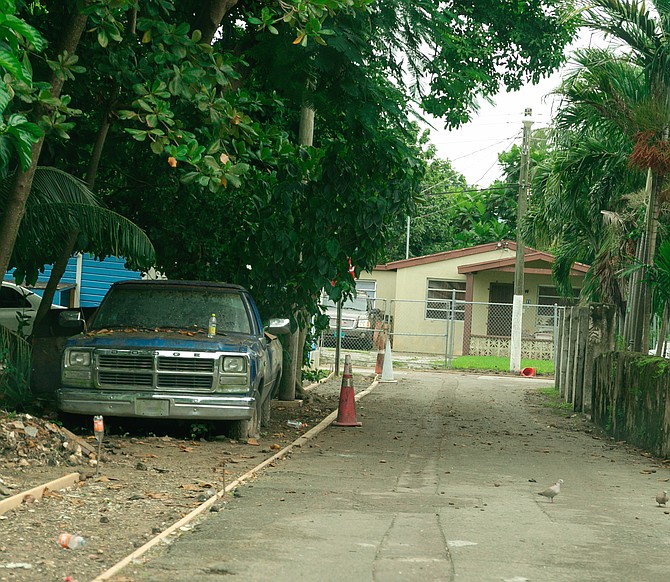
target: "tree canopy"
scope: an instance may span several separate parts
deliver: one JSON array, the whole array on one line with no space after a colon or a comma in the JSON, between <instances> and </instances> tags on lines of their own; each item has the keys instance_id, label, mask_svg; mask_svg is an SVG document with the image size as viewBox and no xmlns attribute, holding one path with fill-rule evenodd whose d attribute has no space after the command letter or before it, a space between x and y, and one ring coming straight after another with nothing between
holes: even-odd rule
<instances>
[{"instance_id":1,"label":"tree canopy","mask_svg":"<svg viewBox=\"0 0 670 582\"><path fill-rule=\"evenodd\" d=\"M343 289L349 284L348 259L360 271L380 261L400 221L413 211L425 170L421 142L410 117L422 110L441 117L447 126L458 126L476 110L477 99L540 77L556 68L563 60L563 48L575 33L568 2L543 0L503 3L486 0L463 2L341 0L288 2L129 0L80 2L3 1L24 29L0 21L0 33L9 28L20 61L33 72L30 85L4 63L9 97L2 113L5 125L17 114L44 133L43 141L35 142L38 133L16 134L21 144L2 159L5 166L15 168L26 143L32 146L31 164L52 165L82 177L96 176L95 187L110 208L132 219L146 231L156 248L158 268L169 276L229 280L252 287L265 313L285 313L300 305L314 313L315 293L330 281L339 280ZM10 253L32 179L31 172L21 165L0 226L0 247ZM316 111L313 145L299 141L300 113L305 106Z\"/></svg>"}]
</instances>

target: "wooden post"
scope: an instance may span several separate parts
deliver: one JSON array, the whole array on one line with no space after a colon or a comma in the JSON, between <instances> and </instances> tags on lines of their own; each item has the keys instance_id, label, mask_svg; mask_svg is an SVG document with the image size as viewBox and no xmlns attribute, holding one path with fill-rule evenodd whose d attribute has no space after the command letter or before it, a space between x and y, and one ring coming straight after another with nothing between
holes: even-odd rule
<instances>
[{"instance_id":1,"label":"wooden post","mask_svg":"<svg viewBox=\"0 0 670 582\"><path fill-rule=\"evenodd\" d=\"M593 396L595 380L595 361L598 356L614 349L614 343L616 319L616 309L613 305L589 304L588 332L584 368L584 389L583 412L593 415L594 409Z\"/></svg>"},{"instance_id":2,"label":"wooden post","mask_svg":"<svg viewBox=\"0 0 670 582\"><path fill-rule=\"evenodd\" d=\"M565 319L564 315L565 309L558 310L558 320L556 328L556 333L554 339L554 354L555 370L554 374L555 378L555 387L562 396L563 391L561 371L563 359L562 358L562 345L564 333L564 325Z\"/></svg>"},{"instance_id":3,"label":"wooden post","mask_svg":"<svg viewBox=\"0 0 670 582\"><path fill-rule=\"evenodd\" d=\"M469 272L466 276L466 287L464 311L464 317L462 347L462 355L470 355L470 346L472 331L473 300L474 278L474 274Z\"/></svg>"},{"instance_id":4,"label":"wooden post","mask_svg":"<svg viewBox=\"0 0 670 582\"><path fill-rule=\"evenodd\" d=\"M565 389L563 393L566 402L572 402L572 391L574 375L573 369L575 360L574 355L574 344L577 327L575 324L575 308L571 307L569 312L566 313L567 325L567 341L565 363Z\"/></svg>"},{"instance_id":5,"label":"wooden post","mask_svg":"<svg viewBox=\"0 0 670 582\"><path fill-rule=\"evenodd\" d=\"M574 410L579 412L583 411L584 395L584 375L586 347L588 332L588 317L589 313L587 307L577 307L577 334L575 346L575 359L573 388L574 400L573 398Z\"/></svg>"},{"instance_id":6,"label":"wooden post","mask_svg":"<svg viewBox=\"0 0 670 582\"><path fill-rule=\"evenodd\" d=\"M560 345L561 355L560 373L561 379L561 389L560 395L565 401L567 398L567 373L569 362L570 317L570 309L567 308L563 310L562 319L562 324L561 347Z\"/></svg>"}]
</instances>

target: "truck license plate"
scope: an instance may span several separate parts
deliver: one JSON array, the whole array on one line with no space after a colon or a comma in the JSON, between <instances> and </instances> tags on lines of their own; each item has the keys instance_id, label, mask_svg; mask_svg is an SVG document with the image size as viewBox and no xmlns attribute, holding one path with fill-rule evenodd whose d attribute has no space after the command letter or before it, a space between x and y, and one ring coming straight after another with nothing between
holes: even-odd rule
<instances>
[{"instance_id":1,"label":"truck license plate","mask_svg":"<svg viewBox=\"0 0 670 582\"><path fill-rule=\"evenodd\" d=\"M160 417L169 416L170 404L169 400L143 399L139 399L135 401L135 414L139 416Z\"/></svg>"}]
</instances>

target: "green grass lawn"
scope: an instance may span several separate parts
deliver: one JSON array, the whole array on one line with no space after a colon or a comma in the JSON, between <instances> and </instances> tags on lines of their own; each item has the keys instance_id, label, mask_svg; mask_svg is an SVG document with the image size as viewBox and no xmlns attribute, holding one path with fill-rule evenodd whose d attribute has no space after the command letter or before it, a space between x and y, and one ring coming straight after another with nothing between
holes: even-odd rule
<instances>
[{"instance_id":1,"label":"green grass lawn","mask_svg":"<svg viewBox=\"0 0 670 582\"><path fill-rule=\"evenodd\" d=\"M454 358L452 365L452 369L484 370L509 372L509 357L479 356L471 356L467 355ZM521 368L529 367L536 368L536 375L554 375L554 365L553 361L537 360L531 360L521 359Z\"/></svg>"}]
</instances>

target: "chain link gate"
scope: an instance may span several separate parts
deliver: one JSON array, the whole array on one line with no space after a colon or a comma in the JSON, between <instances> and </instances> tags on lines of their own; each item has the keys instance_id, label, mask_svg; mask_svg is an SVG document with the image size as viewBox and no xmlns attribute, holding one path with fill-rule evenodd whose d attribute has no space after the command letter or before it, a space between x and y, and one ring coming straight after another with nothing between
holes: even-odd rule
<instances>
[{"instance_id":1,"label":"chain link gate","mask_svg":"<svg viewBox=\"0 0 670 582\"><path fill-rule=\"evenodd\" d=\"M389 304L388 320L390 324L390 333L393 340L393 360L402 360L403 354L423 354L424 358L436 364L438 356L445 367L450 367L453 359L463 355L509 357L511 345L512 305L507 303L469 302L456 300L452 291L452 299L444 301L432 300L392 300ZM523 304L521 358L550 361L555 360L558 317L559 311L564 308L557 305L537 305Z\"/></svg>"},{"instance_id":2,"label":"chain link gate","mask_svg":"<svg viewBox=\"0 0 670 582\"><path fill-rule=\"evenodd\" d=\"M510 357L511 341L512 305L508 303L468 302L455 299L455 291L452 291L452 298L447 300L399 300L369 299L368 323L364 323L363 331L355 329L360 323L343 313L340 331L342 351L356 351L353 360L355 366L374 367L377 351L384 351L387 331L392 349L393 362L403 367L428 368L444 367L451 368L454 359L464 355L479 356ZM556 305L539 305L523 304L521 358L534 360L555 361L558 330L558 316L563 307ZM319 349L320 366L327 366L334 362L337 337L337 320L331 318L331 329L321 335Z\"/></svg>"}]
</instances>

